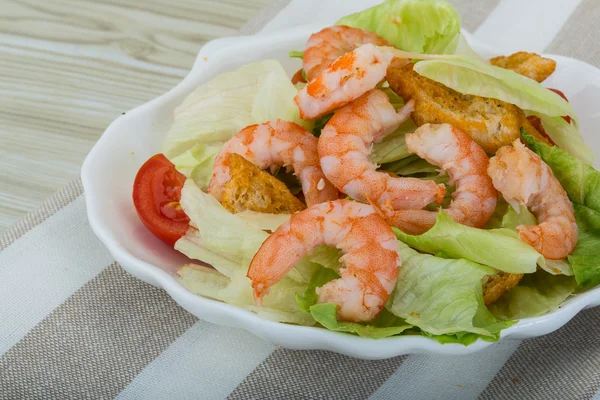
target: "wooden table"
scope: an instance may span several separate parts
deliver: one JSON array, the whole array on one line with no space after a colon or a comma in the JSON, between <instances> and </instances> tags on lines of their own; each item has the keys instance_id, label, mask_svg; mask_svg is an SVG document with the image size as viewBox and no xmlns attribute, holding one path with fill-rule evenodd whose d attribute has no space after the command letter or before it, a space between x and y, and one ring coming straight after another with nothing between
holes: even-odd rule
<instances>
[{"instance_id":1,"label":"wooden table","mask_svg":"<svg viewBox=\"0 0 600 400\"><path fill-rule=\"evenodd\" d=\"M200 47L206 42L215 38L234 35L239 28L268 4L268 0L90 0L0 0L0 233L24 214L32 210L51 194L78 176L83 159L109 123L123 112L148 101L174 87L189 70Z\"/></svg>"}]
</instances>

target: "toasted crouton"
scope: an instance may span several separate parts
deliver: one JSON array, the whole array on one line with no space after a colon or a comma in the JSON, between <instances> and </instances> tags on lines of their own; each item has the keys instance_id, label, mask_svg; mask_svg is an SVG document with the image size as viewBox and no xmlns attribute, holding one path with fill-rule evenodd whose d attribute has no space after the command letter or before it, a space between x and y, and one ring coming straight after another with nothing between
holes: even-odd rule
<instances>
[{"instance_id":1,"label":"toasted crouton","mask_svg":"<svg viewBox=\"0 0 600 400\"><path fill-rule=\"evenodd\" d=\"M477 96L462 94L439 83L420 75L413 70L414 64L410 63L403 66L392 63L387 72L387 79L391 88L406 101L414 100L415 109L411 116L414 122L419 126L428 123L438 124L449 123L467 134L489 154L493 154L502 146L511 144L515 140L520 137L520 129L526 125L527 131L537 139L543 137L529 124L521 110L513 105L499 100Z\"/></svg>"},{"instance_id":2,"label":"toasted crouton","mask_svg":"<svg viewBox=\"0 0 600 400\"><path fill-rule=\"evenodd\" d=\"M231 178L224 187L222 199L222 205L228 210L235 213L247 210L273 214L294 213L302 210L307 207L292 194L285 184L273 176L254 165L238 154L230 154L228 160Z\"/></svg>"},{"instance_id":3,"label":"toasted crouton","mask_svg":"<svg viewBox=\"0 0 600 400\"><path fill-rule=\"evenodd\" d=\"M483 293L485 305L489 305L495 302L507 292L518 284L523 277L523 274L512 274L500 271L495 274L484 277L483 284Z\"/></svg>"},{"instance_id":4,"label":"toasted crouton","mask_svg":"<svg viewBox=\"0 0 600 400\"><path fill-rule=\"evenodd\" d=\"M556 68L556 62L550 59L544 58L534 53L522 52L518 52L508 56L501 56L490 59L491 64L499 67L511 70L519 74L530 78L538 82L542 82L554 72Z\"/></svg>"},{"instance_id":5,"label":"toasted crouton","mask_svg":"<svg viewBox=\"0 0 600 400\"><path fill-rule=\"evenodd\" d=\"M493 154L500 147L511 143L520 136L521 120L520 111L516 106L494 99L462 94L443 85L420 75L413 70L414 64L410 63L401 67L396 66L392 63L387 72L387 79L392 89L406 101L415 100L415 109L411 117L417 125L449 123L467 134L474 140L488 153Z\"/></svg>"}]
</instances>

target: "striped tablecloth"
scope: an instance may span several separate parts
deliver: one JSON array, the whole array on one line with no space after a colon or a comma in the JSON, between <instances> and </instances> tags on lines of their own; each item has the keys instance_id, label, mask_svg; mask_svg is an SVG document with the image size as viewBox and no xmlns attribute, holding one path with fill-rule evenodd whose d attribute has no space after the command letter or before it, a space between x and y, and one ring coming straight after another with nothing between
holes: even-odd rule
<instances>
[{"instance_id":1,"label":"striped tablecloth","mask_svg":"<svg viewBox=\"0 0 600 400\"><path fill-rule=\"evenodd\" d=\"M108 399L116 397L124 399L358 399L473 399L583 399L600 397L600 308L584 311L564 327L547 336L524 341L506 340L476 354L459 357L412 355L377 361L363 361L324 351L292 351L276 347L241 330L221 327L199 320L179 307L161 290L137 280L122 270L92 233L87 221L81 183L76 180L0 236L0 399ZM510 51L521 49L574 56L600 67L600 0L451 0L463 16L464 27L482 39ZM332 23L338 16L367 7L376 0L297 0L276 2L242 30L246 35L261 29L272 32L282 27L311 22Z\"/></svg>"}]
</instances>

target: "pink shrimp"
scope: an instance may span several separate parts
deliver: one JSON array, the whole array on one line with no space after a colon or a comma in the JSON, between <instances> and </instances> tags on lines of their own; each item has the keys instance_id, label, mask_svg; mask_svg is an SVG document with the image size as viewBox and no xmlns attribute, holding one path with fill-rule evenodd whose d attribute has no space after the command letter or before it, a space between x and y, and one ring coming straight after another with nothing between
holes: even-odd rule
<instances>
[{"instance_id":1,"label":"pink shrimp","mask_svg":"<svg viewBox=\"0 0 600 400\"><path fill-rule=\"evenodd\" d=\"M372 89L385 78L388 67L394 57L392 53L369 43L361 46L352 51L345 54L340 57L313 79L295 96L294 100L298 107L300 116L305 119L312 119L326 114L347 104ZM398 59L398 63L407 62L409 60L402 60Z\"/></svg>"},{"instance_id":2,"label":"pink shrimp","mask_svg":"<svg viewBox=\"0 0 600 400\"><path fill-rule=\"evenodd\" d=\"M351 51L364 44L371 43L378 46L389 46L388 42L374 33L357 28L346 26L331 26L311 35L309 39L304 53L303 62L303 68L309 81L313 79L317 76L339 57Z\"/></svg>"},{"instance_id":3,"label":"pink shrimp","mask_svg":"<svg viewBox=\"0 0 600 400\"><path fill-rule=\"evenodd\" d=\"M228 156L233 153L238 154L262 169L269 168L273 169L284 166L291 166L301 183L303 192L308 206L325 201L337 199L339 194L337 190L327 179L320 168L317 150L317 138L296 123L279 120L275 120L258 125L250 125L226 142L214 163L212 178L207 191L220 201L222 197L223 187L231 178L229 173Z\"/></svg>"},{"instance_id":4,"label":"pink shrimp","mask_svg":"<svg viewBox=\"0 0 600 400\"><path fill-rule=\"evenodd\" d=\"M372 201L376 204L388 203L392 209L420 209L432 202L442 203L446 188L431 181L412 178L398 178L376 170L378 166L368 159L373 143L378 143L407 119L412 110L412 103L409 103L397 113L384 92L374 89L337 111L323 129L318 144L318 151L323 172L339 190L360 201Z\"/></svg>"},{"instance_id":5,"label":"pink shrimp","mask_svg":"<svg viewBox=\"0 0 600 400\"><path fill-rule=\"evenodd\" d=\"M452 195L453 199L448 208L444 211L458 223L479 228L483 227L492 215L495 209L497 201L497 193L487 172L489 161L488 157L484 150L466 134L449 124L434 125L426 124L417 129L414 133L406 135L406 142L408 150L418 155L430 163L439 166L449 174L450 178L456 185L456 190ZM402 210L396 211L383 209L387 222L409 234L417 235L425 232L435 225L437 211L419 210Z\"/></svg>"},{"instance_id":6,"label":"pink shrimp","mask_svg":"<svg viewBox=\"0 0 600 400\"><path fill-rule=\"evenodd\" d=\"M521 239L533 247L546 258L557 260L562 259L571 254L578 240L578 228L575 220L573 207L564 189L554 175L550 167L537 155L523 145L520 141L516 140L512 146L506 146L499 149L495 156L491 158L488 173L493 181L494 186L517 211L519 203L528 207L538 219L538 225L530 226L521 225L516 227Z\"/></svg>"},{"instance_id":7,"label":"pink shrimp","mask_svg":"<svg viewBox=\"0 0 600 400\"><path fill-rule=\"evenodd\" d=\"M251 281L256 301L260 306L262 297L268 293L270 287L283 278L301 258L321 244L337 247L343 254L340 260L345 266L339 271L341 277L328 283L317 289L320 303L335 303L338 307L338 319L349 321L370 321L382 310L395 286L401 262L397 240L389 225L369 205L347 200L338 200L318 204L291 216L290 220L281 226L267 238L253 258L247 274Z\"/></svg>"}]
</instances>

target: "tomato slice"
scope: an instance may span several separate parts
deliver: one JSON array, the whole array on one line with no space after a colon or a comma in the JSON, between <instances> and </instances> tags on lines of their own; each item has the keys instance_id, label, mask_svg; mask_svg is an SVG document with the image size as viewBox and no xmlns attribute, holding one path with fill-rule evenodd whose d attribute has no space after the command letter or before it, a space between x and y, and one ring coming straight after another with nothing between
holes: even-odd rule
<instances>
[{"instance_id":1,"label":"tomato slice","mask_svg":"<svg viewBox=\"0 0 600 400\"><path fill-rule=\"evenodd\" d=\"M550 88L548 89L556 93L568 102L568 99L565 94L561 91L557 89ZM566 122L569 123L571 122L571 117L569 116L564 116L561 118L565 119Z\"/></svg>"},{"instance_id":2,"label":"tomato slice","mask_svg":"<svg viewBox=\"0 0 600 400\"><path fill-rule=\"evenodd\" d=\"M174 165L162 154L157 154L146 161L137 173L133 187L133 201L137 212L144 225L157 237L167 243L172 245L185 234L189 227L189 218L182 209L180 204L182 187L185 181L185 176L176 170Z\"/></svg>"}]
</instances>

